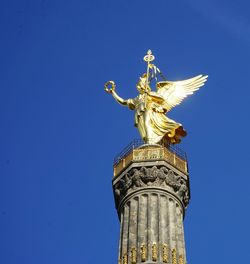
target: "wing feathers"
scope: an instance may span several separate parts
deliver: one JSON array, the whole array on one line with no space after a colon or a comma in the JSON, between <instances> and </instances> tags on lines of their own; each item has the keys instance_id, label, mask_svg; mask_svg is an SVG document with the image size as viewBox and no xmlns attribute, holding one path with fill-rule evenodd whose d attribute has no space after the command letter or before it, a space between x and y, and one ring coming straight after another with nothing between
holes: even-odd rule
<instances>
[{"instance_id":1,"label":"wing feathers","mask_svg":"<svg viewBox=\"0 0 250 264\"><path fill-rule=\"evenodd\" d=\"M204 85L208 77L207 75L199 75L192 78L186 80L174 82L167 81L165 82L161 82L157 84L158 89L157 93L163 97L164 97L165 101L164 107L168 110L166 111L168 111L175 106L181 103L183 99L189 95L193 94L193 92L197 90Z\"/></svg>"}]
</instances>

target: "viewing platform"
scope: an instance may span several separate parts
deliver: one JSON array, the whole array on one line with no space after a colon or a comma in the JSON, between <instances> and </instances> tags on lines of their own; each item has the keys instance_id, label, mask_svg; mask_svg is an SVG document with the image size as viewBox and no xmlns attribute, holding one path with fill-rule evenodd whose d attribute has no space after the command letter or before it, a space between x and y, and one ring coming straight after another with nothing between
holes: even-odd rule
<instances>
[{"instance_id":1,"label":"viewing platform","mask_svg":"<svg viewBox=\"0 0 250 264\"><path fill-rule=\"evenodd\" d=\"M186 153L175 145L170 144L166 143L162 144L145 144L143 140L139 139L140 140L136 139L131 142L128 146L124 148L122 152L115 157L113 166L114 170L114 177L115 177L128 167L132 162L153 161L155 160L160 161L166 161L174 167L182 172L187 175L188 171L187 158Z\"/></svg>"}]
</instances>

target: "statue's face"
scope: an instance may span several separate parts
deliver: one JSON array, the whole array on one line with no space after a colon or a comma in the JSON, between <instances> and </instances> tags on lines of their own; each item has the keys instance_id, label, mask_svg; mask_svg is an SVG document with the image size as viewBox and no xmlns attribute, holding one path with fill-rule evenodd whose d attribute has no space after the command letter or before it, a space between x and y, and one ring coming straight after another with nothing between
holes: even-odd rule
<instances>
[{"instance_id":1,"label":"statue's face","mask_svg":"<svg viewBox=\"0 0 250 264\"><path fill-rule=\"evenodd\" d=\"M140 84L138 82L137 87L137 89L140 94L143 94L145 92L145 88Z\"/></svg>"},{"instance_id":2,"label":"statue's face","mask_svg":"<svg viewBox=\"0 0 250 264\"><path fill-rule=\"evenodd\" d=\"M138 83L137 84L137 89L141 95L142 94L144 93L146 89L145 90L146 84L146 78L141 77Z\"/></svg>"}]
</instances>

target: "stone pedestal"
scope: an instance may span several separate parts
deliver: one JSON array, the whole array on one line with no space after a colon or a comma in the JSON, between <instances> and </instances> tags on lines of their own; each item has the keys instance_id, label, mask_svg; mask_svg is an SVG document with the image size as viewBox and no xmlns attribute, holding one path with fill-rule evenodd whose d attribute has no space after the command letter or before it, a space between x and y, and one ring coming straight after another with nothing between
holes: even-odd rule
<instances>
[{"instance_id":1,"label":"stone pedestal","mask_svg":"<svg viewBox=\"0 0 250 264\"><path fill-rule=\"evenodd\" d=\"M183 224L184 213L190 197L189 182L187 167L187 161L182 157L168 148L154 145L148 145L133 149L123 157L115 164L114 169L113 187L117 211L121 224L119 250L119 264L161 263L186 264L186 258Z\"/></svg>"}]
</instances>

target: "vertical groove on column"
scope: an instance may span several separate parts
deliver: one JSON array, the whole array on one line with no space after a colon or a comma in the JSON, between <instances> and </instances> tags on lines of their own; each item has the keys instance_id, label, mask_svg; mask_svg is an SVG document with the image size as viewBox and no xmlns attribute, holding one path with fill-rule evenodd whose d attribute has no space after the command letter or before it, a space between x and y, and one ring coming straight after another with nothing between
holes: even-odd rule
<instances>
[{"instance_id":1,"label":"vertical groove on column","mask_svg":"<svg viewBox=\"0 0 250 264\"><path fill-rule=\"evenodd\" d=\"M182 236L183 242L183 254L184 264L187 263L186 251L185 242L185 237L183 223L183 219L182 222L182 230L183 238Z\"/></svg>"},{"instance_id":2,"label":"vertical groove on column","mask_svg":"<svg viewBox=\"0 0 250 264\"><path fill-rule=\"evenodd\" d=\"M180 243L182 248L180 253L183 257L184 263L186 263L186 259L185 244L184 236L183 219L183 214L181 209L179 207L179 212L177 212L178 214L177 213L178 220L179 236Z\"/></svg>"},{"instance_id":3,"label":"vertical groove on column","mask_svg":"<svg viewBox=\"0 0 250 264\"><path fill-rule=\"evenodd\" d=\"M149 194L147 198L147 246L148 258L146 259L151 259L152 254L151 253L151 224L152 211L151 210L151 194Z\"/></svg>"},{"instance_id":4,"label":"vertical groove on column","mask_svg":"<svg viewBox=\"0 0 250 264\"><path fill-rule=\"evenodd\" d=\"M140 236L139 238L140 234L139 229L140 228L139 223L140 219L139 215L140 217L140 212L141 208L140 205L141 201L141 197L139 195L137 198L137 212L136 227L137 225L136 230L137 230L136 239L136 243L135 247L137 252L137 261L138 261L140 253L139 244L140 246L140 240L139 242Z\"/></svg>"},{"instance_id":5,"label":"vertical groove on column","mask_svg":"<svg viewBox=\"0 0 250 264\"><path fill-rule=\"evenodd\" d=\"M137 239L137 216L138 198L136 197L130 200L130 207L129 222L129 226L128 243L128 253L130 256L130 260L131 258L131 252L132 248L136 249Z\"/></svg>"},{"instance_id":6,"label":"vertical groove on column","mask_svg":"<svg viewBox=\"0 0 250 264\"><path fill-rule=\"evenodd\" d=\"M122 257L122 243L123 231L124 215L124 209L123 207L121 214L120 230L120 237L119 244L118 259L120 260Z\"/></svg>"},{"instance_id":7,"label":"vertical groove on column","mask_svg":"<svg viewBox=\"0 0 250 264\"><path fill-rule=\"evenodd\" d=\"M169 219L168 202L168 198L165 196L161 196L161 204L162 210L161 214L162 236L162 242L165 243L169 244Z\"/></svg>"},{"instance_id":8,"label":"vertical groove on column","mask_svg":"<svg viewBox=\"0 0 250 264\"><path fill-rule=\"evenodd\" d=\"M129 226L128 243L128 248L130 249L134 246L135 238L135 208L136 206L135 201L136 203L135 198L134 198L130 200L130 207L129 222Z\"/></svg>"},{"instance_id":9,"label":"vertical groove on column","mask_svg":"<svg viewBox=\"0 0 250 264\"><path fill-rule=\"evenodd\" d=\"M156 221L157 225L157 242L156 240L157 246L157 257L158 261L160 260L161 252L160 236L160 195L158 194L156 194L157 211L157 223Z\"/></svg>"},{"instance_id":10,"label":"vertical groove on column","mask_svg":"<svg viewBox=\"0 0 250 264\"><path fill-rule=\"evenodd\" d=\"M136 239L135 243L136 257L136 264L138 261L138 257L139 253L137 249L138 245L138 222L139 206L139 196L137 196L136 199L136 213L135 211L136 215L135 217L136 233L135 232Z\"/></svg>"},{"instance_id":11,"label":"vertical groove on column","mask_svg":"<svg viewBox=\"0 0 250 264\"><path fill-rule=\"evenodd\" d=\"M147 243L147 205L148 195L146 194L142 194L139 199L139 207L138 226L138 245L137 252L138 250L138 255L140 255L139 260L141 260L141 248L144 244L146 247Z\"/></svg>"},{"instance_id":12,"label":"vertical groove on column","mask_svg":"<svg viewBox=\"0 0 250 264\"><path fill-rule=\"evenodd\" d=\"M176 231L177 247L177 251L179 256L182 255L183 257L183 248L182 233L181 224L182 224L180 220L181 220L182 214L180 208L178 204L176 204Z\"/></svg>"},{"instance_id":13,"label":"vertical groove on column","mask_svg":"<svg viewBox=\"0 0 250 264\"><path fill-rule=\"evenodd\" d=\"M130 203L128 203L124 205L124 212L123 229L122 245L122 249L121 253L122 252L121 258L125 255L123 254L127 254L128 248L127 249L128 240L127 242L128 238L128 233L129 217L129 206L128 204Z\"/></svg>"},{"instance_id":14,"label":"vertical groove on column","mask_svg":"<svg viewBox=\"0 0 250 264\"><path fill-rule=\"evenodd\" d=\"M128 257L129 251L129 234L130 222L131 208L131 200L129 200L128 203L128 209L129 207L128 216L128 226L127 231L128 229L127 236L127 251L126 252Z\"/></svg>"},{"instance_id":15,"label":"vertical groove on column","mask_svg":"<svg viewBox=\"0 0 250 264\"><path fill-rule=\"evenodd\" d=\"M158 223L159 219L158 218L158 195L154 193L151 194L150 211L151 215L150 220L151 233L150 246L150 250L152 253L152 246L155 244L157 248L156 253L156 259L158 259L158 254L157 254L159 246L158 245L158 234L159 232L158 227Z\"/></svg>"},{"instance_id":16,"label":"vertical groove on column","mask_svg":"<svg viewBox=\"0 0 250 264\"><path fill-rule=\"evenodd\" d=\"M178 222L177 224L178 219L177 214L178 205L174 200L173 205L173 211L172 211L174 222L174 236L175 246L176 252L177 262L178 264L179 254L179 250L178 245L179 247L178 240Z\"/></svg>"},{"instance_id":17,"label":"vertical groove on column","mask_svg":"<svg viewBox=\"0 0 250 264\"><path fill-rule=\"evenodd\" d=\"M171 198L169 198L168 206L169 208L168 207L169 215L169 223L168 227L169 231L169 244L170 250L174 249L176 245L175 242L175 230L174 213L174 200Z\"/></svg>"},{"instance_id":18,"label":"vertical groove on column","mask_svg":"<svg viewBox=\"0 0 250 264\"><path fill-rule=\"evenodd\" d=\"M169 244L168 223L168 198L165 196L160 195L160 199L159 203L160 209L159 221L160 225L159 235L160 239L159 240L161 244L161 246L164 244L168 246L169 248Z\"/></svg>"},{"instance_id":19,"label":"vertical groove on column","mask_svg":"<svg viewBox=\"0 0 250 264\"><path fill-rule=\"evenodd\" d=\"M140 194L138 197L138 204L137 219L137 244L136 246L138 257L140 256L140 246L141 240L140 236L141 232L141 222L140 224L141 218L141 209L142 197Z\"/></svg>"},{"instance_id":20,"label":"vertical groove on column","mask_svg":"<svg viewBox=\"0 0 250 264\"><path fill-rule=\"evenodd\" d=\"M158 193L157 197L158 203L158 254L159 262L163 261L162 260L162 253L161 255L162 247L162 234L161 217L161 197Z\"/></svg>"}]
</instances>

